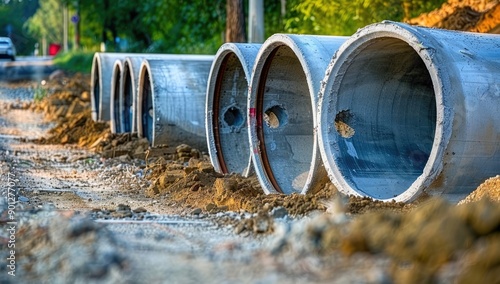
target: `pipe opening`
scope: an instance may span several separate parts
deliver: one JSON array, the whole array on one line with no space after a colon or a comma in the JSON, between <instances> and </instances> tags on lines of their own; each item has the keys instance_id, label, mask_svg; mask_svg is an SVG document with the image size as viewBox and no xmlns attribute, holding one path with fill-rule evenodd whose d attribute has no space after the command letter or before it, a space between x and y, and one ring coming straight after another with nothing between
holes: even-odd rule
<instances>
[{"instance_id":1,"label":"pipe opening","mask_svg":"<svg viewBox=\"0 0 500 284\"><path fill-rule=\"evenodd\" d=\"M141 104L142 115L141 119L142 125L143 137L147 138L151 145L153 142L153 134L154 120L153 97L151 83L151 79L148 70L144 70L144 82L142 86L142 106Z\"/></svg>"},{"instance_id":2,"label":"pipe opening","mask_svg":"<svg viewBox=\"0 0 500 284\"><path fill-rule=\"evenodd\" d=\"M270 54L263 66L256 95L257 136L260 142L261 148L260 154L264 171L275 189L286 194L297 193L301 192L306 183L310 167L314 144L313 111L311 96L306 75L301 63L292 49L284 44L275 48Z\"/></svg>"},{"instance_id":3,"label":"pipe opening","mask_svg":"<svg viewBox=\"0 0 500 284\"><path fill-rule=\"evenodd\" d=\"M120 114L120 99L119 101L121 74L120 69L117 65L115 71L113 81L113 100L111 103L113 104L113 108L112 119L114 123L114 129L115 133L121 133Z\"/></svg>"},{"instance_id":4,"label":"pipe opening","mask_svg":"<svg viewBox=\"0 0 500 284\"><path fill-rule=\"evenodd\" d=\"M123 132L133 132L132 125L134 112L133 114L133 89L132 84L133 76L132 72L128 66L128 64L124 64L124 71L126 75L124 77L124 82L122 109L122 127Z\"/></svg>"},{"instance_id":5,"label":"pipe opening","mask_svg":"<svg viewBox=\"0 0 500 284\"><path fill-rule=\"evenodd\" d=\"M249 156L249 146L248 135L246 125L246 106L248 90L248 81L243 67L238 57L234 53L230 53L223 58L217 77L214 89L214 98L213 103L214 119L212 127L214 135L214 143L217 150L217 159L223 173L236 172L242 173L248 164L248 159L242 158L245 155Z\"/></svg>"},{"instance_id":6,"label":"pipe opening","mask_svg":"<svg viewBox=\"0 0 500 284\"><path fill-rule=\"evenodd\" d=\"M426 65L415 50L405 41L394 38L379 38L363 45L354 54L346 67L338 88L337 97L338 104L336 109L340 110L335 117L335 124L338 136L339 154L335 161L343 177L353 189L372 197L382 199L391 199L405 192L422 173L432 149L436 126L436 103L432 80Z\"/></svg>"},{"instance_id":7,"label":"pipe opening","mask_svg":"<svg viewBox=\"0 0 500 284\"><path fill-rule=\"evenodd\" d=\"M245 120L243 113L238 107L232 106L231 105L224 113L223 118L224 116L224 121L228 127L232 127L233 129L237 129L241 128L244 124Z\"/></svg>"},{"instance_id":8,"label":"pipe opening","mask_svg":"<svg viewBox=\"0 0 500 284\"><path fill-rule=\"evenodd\" d=\"M282 107L277 105L270 108L269 108L265 111L263 115L263 119L268 127L270 128L274 128L275 129L286 124L288 119L288 116L285 109Z\"/></svg>"},{"instance_id":9,"label":"pipe opening","mask_svg":"<svg viewBox=\"0 0 500 284\"><path fill-rule=\"evenodd\" d=\"M95 60L93 66L94 66L94 70L93 75L94 73L93 82L93 98L94 98L93 102L93 106L92 106L94 113L93 112L94 117L93 117L96 121L102 119L99 117L100 109L100 80L101 76L99 66L99 62L97 59L93 59Z\"/></svg>"}]
</instances>

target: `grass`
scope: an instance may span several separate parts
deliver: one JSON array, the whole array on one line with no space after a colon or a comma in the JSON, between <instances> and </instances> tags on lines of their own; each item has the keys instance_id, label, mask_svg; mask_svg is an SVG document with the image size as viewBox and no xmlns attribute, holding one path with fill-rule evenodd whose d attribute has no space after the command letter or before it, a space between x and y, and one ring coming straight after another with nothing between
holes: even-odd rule
<instances>
[{"instance_id":1,"label":"grass","mask_svg":"<svg viewBox=\"0 0 500 284\"><path fill-rule=\"evenodd\" d=\"M46 97L48 92L47 91L46 89L39 85L38 85L35 90L34 95L34 100L35 102L39 102L44 98Z\"/></svg>"},{"instance_id":2,"label":"grass","mask_svg":"<svg viewBox=\"0 0 500 284\"><path fill-rule=\"evenodd\" d=\"M91 72L91 68L94 52L72 51L71 52L61 53L55 56L53 60L54 64L59 68L71 72L78 72L85 73L89 74Z\"/></svg>"}]
</instances>

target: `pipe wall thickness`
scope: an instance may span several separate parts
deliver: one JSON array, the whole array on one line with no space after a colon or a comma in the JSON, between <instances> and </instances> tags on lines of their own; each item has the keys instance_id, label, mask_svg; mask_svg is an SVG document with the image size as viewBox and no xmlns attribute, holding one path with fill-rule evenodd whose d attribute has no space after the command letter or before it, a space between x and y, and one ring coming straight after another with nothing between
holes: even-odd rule
<instances>
[{"instance_id":1,"label":"pipe wall thickness","mask_svg":"<svg viewBox=\"0 0 500 284\"><path fill-rule=\"evenodd\" d=\"M258 53L253 70L248 99L249 138L254 168L265 193L304 193L318 190L328 179L319 154L315 129L316 123L317 98L321 82L328 64L334 54L347 37L316 36L275 34L266 40Z\"/></svg>"},{"instance_id":2,"label":"pipe wall thickness","mask_svg":"<svg viewBox=\"0 0 500 284\"><path fill-rule=\"evenodd\" d=\"M227 43L221 46L215 56L210 72L207 85L205 119L208 150L212 164L218 173L239 173L245 176L249 174L252 165L248 137L247 109L248 89L253 65L261 44L249 44Z\"/></svg>"},{"instance_id":3,"label":"pipe wall thickness","mask_svg":"<svg viewBox=\"0 0 500 284\"><path fill-rule=\"evenodd\" d=\"M139 137L147 137L153 147L161 144L174 145L185 143L202 150L207 150L204 119L205 115L205 101L207 81L214 56L206 55L176 55L175 59L157 60L144 60L140 70L137 117Z\"/></svg>"},{"instance_id":4,"label":"pipe wall thickness","mask_svg":"<svg viewBox=\"0 0 500 284\"><path fill-rule=\"evenodd\" d=\"M91 113L93 121L109 121L111 117L110 114L110 102L112 79L112 75L114 63L118 59L122 60L131 53L110 53L96 52L94 55L91 70Z\"/></svg>"},{"instance_id":5,"label":"pipe wall thickness","mask_svg":"<svg viewBox=\"0 0 500 284\"><path fill-rule=\"evenodd\" d=\"M327 69L321 92L318 115L320 152L331 180L344 193L370 197L381 200L412 201L425 192L431 195L442 195L453 202L463 198L487 178L500 173L500 66L500 36L414 27L405 24L386 21L365 27L357 32L343 45Z\"/></svg>"}]
</instances>

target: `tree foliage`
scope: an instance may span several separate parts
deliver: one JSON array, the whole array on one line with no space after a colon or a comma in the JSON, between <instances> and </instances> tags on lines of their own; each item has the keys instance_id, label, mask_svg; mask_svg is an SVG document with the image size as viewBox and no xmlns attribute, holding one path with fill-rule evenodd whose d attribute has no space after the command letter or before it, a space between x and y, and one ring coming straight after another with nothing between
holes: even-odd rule
<instances>
[{"instance_id":1,"label":"tree foliage","mask_svg":"<svg viewBox=\"0 0 500 284\"><path fill-rule=\"evenodd\" d=\"M105 43L108 51L152 52L165 53L214 53L224 41L226 28L226 8L227 0L143 0L139 1L125 0L39 0L40 7L26 25L31 34L38 37L45 36L52 42L60 42L62 35L62 15L59 9L64 2L69 8L70 16L79 14L80 44L85 50L98 50L101 41ZM384 20L400 21L431 10L441 4L446 0L265 0L265 38L280 32L337 35L350 35L363 26ZM246 18L248 17L248 0L233 1L243 6L241 10ZM21 3L21 0L1 0L5 3L0 5L0 25L2 20L2 9L6 2ZM77 26L70 23L70 38ZM22 0L25 3L38 0Z\"/></svg>"},{"instance_id":2,"label":"tree foliage","mask_svg":"<svg viewBox=\"0 0 500 284\"><path fill-rule=\"evenodd\" d=\"M0 0L0 36L10 36L16 47L18 54L32 54L34 45L36 43L36 39L31 36L25 29L23 26L24 22L35 13L38 8L38 0L25 0L21 1L17 0Z\"/></svg>"},{"instance_id":3,"label":"tree foliage","mask_svg":"<svg viewBox=\"0 0 500 284\"><path fill-rule=\"evenodd\" d=\"M445 0L337 0L292 0L293 2L290 15L286 22L286 31L296 33L305 33L335 35L350 35L360 28L369 24L386 20L400 21L411 18L440 6Z\"/></svg>"},{"instance_id":4,"label":"tree foliage","mask_svg":"<svg viewBox=\"0 0 500 284\"><path fill-rule=\"evenodd\" d=\"M60 0L45 0L40 2L40 6L34 15L28 19L25 25L26 29L32 36L37 37L45 37L48 42L61 43L63 36L63 23L62 10L63 6Z\"/></svg>"}]
</instances>

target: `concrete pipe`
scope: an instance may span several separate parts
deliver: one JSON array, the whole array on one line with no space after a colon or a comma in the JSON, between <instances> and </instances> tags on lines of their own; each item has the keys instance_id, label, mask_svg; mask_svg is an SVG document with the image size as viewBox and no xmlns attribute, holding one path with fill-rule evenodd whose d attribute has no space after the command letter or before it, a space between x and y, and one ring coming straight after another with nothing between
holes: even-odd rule
<instances>
[{"instance_id":1,"label":"concrete pipe","mask_svg":"<svg viewBox=\"0 0 500 284\"><path fill-rule=\"evenodd\" d=\"M387 21L365 27L353 35L340 49L327 70L322 89L318 112L320 152L330 177L341 192L361 196L367 196L380 200L412 201L425 192L430 195L441 195L452 201L458 201L475 189L485 179L500 173L500 67L500 37L496 35L478 34L417 27Z\"/></svg>"},{"instance_id":2,"label":"concrete pipe","mask_svg":"<svg viewBox=\"0 0 500 284\"><path fill-rule=\"evenodd\" d=\"M122 84L121 84L123 69L123 64L121 59L117 59L114 64L112 70L111 82L110 103L110 127L112 133L122 133L121 121L120 114L120 97L122 92L121 90Z\"/></svg>"},{"instance_id":3,"label":"concrete pipe","mask_svg":"<svg viewBox=\"0 0 500 284\"><path fill-rule=\"evenodd\" d=\"M92 119L96 121L110 121L110 100L113 65L117 59L123 59L127 56L132 54L128 53L108 53L96 52L94 55L91 70L91 107Z\"/></svg>"},{"instance_id":4,"label":"concrete pipe","mask_svg":"<svg viewBox=\"0 0 500 284\"><path fill-rule=\"evenodd\" d=\"M145 57L143 56L134 56L132 57L126 57L123 64L123 68L121 84L122 84L121 90L122 90L120 97L120 124L124 132L137 133L136 115L138 87L138 83L140 67Z\"/></svg>"},{"instance_id":5,"label":"concrete pipe","mask_svg":"<svg viewBox=\"0 0 500 284\"><path fill-rule=\"evenodd\" d=\"M140 69L137 116L138 128L138 136L147 138L153 146L165 144L174 146L178 144L184 143L201 150L207 150L204 119L205 115L205 101L207 81L214 56L206 55L178 55L173 59L159 60L161 59L144 60Z\"/></svg>"},{"instance_id":6,"label":"concrete pipe","mask_svg":"<svg viewBox=\"0 0 500 284\"><path fill-rule=\"evenodd\" d=\"M164 60L169 59L176 59L180 55L145 53L136 53L138 54L133 54L126 57L123 62L123 69L121 82L120 105L120 117L121 127L124 132L137 133L137 108L138 84L141 65L144 59L152 60L153 59L160 59Z\"/></svg>"},{"instance_id":7,"label":"concrete pipe","mask_svg":"<svg viewBox=\"0 0 500 284\"><path fill-rule=\"evenodd\" d=\"M212 65L208 81L206 99L206 130L208 150L212 164L217 172L226 174L233 172L248 175L251 168L250 148L248 138L247 109L248 87L254 62L261 44L249 44L227 43L219 48Z\"/></svg>"},{"instance_id":8,"label":"concrete pipe","mask_svg":"<svg viewBox=\"0 0 500 284\"><path fill-rule=\"evenodd\" d=\"M295 35L276 34L267 39L262 46L257 56L253 70L248 99L248 111L250 127L249 132L249 138L254 168L265 193L283 193L287 194L313 192L323 186L322 182L328 180L325 170L322 165L317 145L317 139L315 131L316 121L317 96L320 88L320 84L329 61L340 46L347 38L339 37Z\"/></svg>"}]
</instances>

